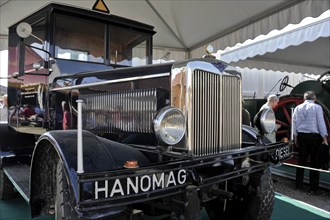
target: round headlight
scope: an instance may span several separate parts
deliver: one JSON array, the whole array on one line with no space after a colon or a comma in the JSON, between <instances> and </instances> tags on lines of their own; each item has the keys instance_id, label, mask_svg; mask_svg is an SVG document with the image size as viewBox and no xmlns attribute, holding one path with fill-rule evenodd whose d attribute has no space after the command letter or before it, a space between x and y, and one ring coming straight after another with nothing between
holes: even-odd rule
<instances>
[{"instance_id":1,"label":"round headlight","mask_svg":"<svg viewBox=\"0 0 330 220\"><path fill-rule=\"evenodd\" d=\"M159 141L168 145L174 145L181 141L185 133L185 121L183 113L178 109L171 107L165 107L159 112L154 120L154 128L156 136Z\"/></svg>"},{"instance_id":2,"label":"round headlight","mask_svg":"<svg viewBox=\"0 0 330 220\"><path fill-rule=\"evenodd\" d=\"M274 112L269 109L264 109L258 113L257 114L255 118L255 124L259 131L263 134L268 134L274 131L276 124L276 120Z\"/></svg>"},{"instance_id":3,"label":"round headlight","mask_svg":"<svg viewBox=\"0 0 330 220\"><path fill-rule=\"evenodd\" d=\"M39 70L41 68L41 64L38 62L37 62L33 64L33 68L36 70Z\"/></svg>"}]
</instances>

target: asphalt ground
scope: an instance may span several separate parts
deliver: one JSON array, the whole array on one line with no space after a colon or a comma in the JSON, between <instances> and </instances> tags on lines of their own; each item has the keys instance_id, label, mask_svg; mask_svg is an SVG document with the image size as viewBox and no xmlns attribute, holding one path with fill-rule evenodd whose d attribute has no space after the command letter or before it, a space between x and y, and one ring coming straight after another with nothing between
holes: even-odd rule
<instances>
[{"instance_id":1,"label":"asphalt ground","mask_svg":"<svg viewBox=\"0 0 330 220\"><path fill-rule=\"evenodd\" d=\"M304 185L303 189L296 190L295 183L295 181L283 177L275 176L273 174L273 179L275 191L277 192L277 199L283 198L285 197L281 197L281 195L290 198L289 200L285 199L290 204L291 200L297 204L301 204L299 205L305 204L315 208L315 210L319 209L323 211L328 213L328 219L330 219L330 192L329 190L320 188L317 192L316 194L309 194L308 191L309 187L308 184L304 184ZM329 175L328 173L329 177L330 179L330 173Z\"/></svg>"}]
</instances>

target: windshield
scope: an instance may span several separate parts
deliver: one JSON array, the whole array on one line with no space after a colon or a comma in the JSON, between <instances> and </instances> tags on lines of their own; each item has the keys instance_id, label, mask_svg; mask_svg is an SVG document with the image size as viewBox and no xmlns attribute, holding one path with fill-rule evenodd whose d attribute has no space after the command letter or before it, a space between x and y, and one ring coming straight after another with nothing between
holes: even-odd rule
<instances>
[{"instance_id":1,"label":"windshield","mask_svg":"<svg viewBox=\"0 0 330 220\"><path fill-rule=\"evenodd\" d=\"M60 59L80 61L85 62L100 63L108 65L135 66L146 65L146 42L148 38L148 34L122 28L116 27L93 21L77 18L73 19L70 17L62 15L57 15L55 18L55 57Z\"/></svg>"}]
</instances>

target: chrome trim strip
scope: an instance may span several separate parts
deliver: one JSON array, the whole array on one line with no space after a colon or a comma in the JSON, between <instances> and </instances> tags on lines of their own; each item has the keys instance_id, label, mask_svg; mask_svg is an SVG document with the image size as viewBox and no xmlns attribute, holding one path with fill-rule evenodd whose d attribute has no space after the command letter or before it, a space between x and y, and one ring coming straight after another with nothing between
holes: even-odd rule
<instances>
[{"instance_id":1,"label":"chrome trim strip","mask_svg":"<svg viewBox=\"0 0 330 220\"><path fill-rule=\"evenodd\" d=\"M77 173L79 174L84 173L83 152L83 147L82 130L83 130L82 125L82 108L83 100L76 100L78 109L77 126Z\"/></svg>"},{"instance_id":2,"label":"chrome trim strip","mask_svg":"<svg viewBox=\"0 0 330 220\"><path fill-rule=\"evenodd\" d=\"M139 80L154 78L158 78L168 76L170 76L170 73L162 73L160 74L148 75L135 77L125 78L123 79L109 80L101 82L91 83L81 85L77 85L65 87L55 88L51 89L50 91L54 92L55 91L60 91L78 89L104 85L117 83L134 81Z\"/></svg>"}]
</instances>

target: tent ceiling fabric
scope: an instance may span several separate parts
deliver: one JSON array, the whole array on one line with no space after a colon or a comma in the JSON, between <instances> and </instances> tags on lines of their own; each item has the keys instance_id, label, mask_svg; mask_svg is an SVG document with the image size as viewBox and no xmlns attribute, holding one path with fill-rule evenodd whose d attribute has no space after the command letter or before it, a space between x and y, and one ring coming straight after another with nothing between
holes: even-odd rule
<instances>
[{"instance_id":1,"label":"tent ceiling fabric","mask_svg":"<svg viewBox=\"0 0 330 220\"><path fill-rule=\"evenodd\" d=\"M284 72L305 73L309 74L320 75L330 70L330 37L326 37L320 38L312 42L306 42L298 46L291 46L283 50L278 50L272 53L267 53L261 56L259 55L245 60L241 60L237 62L231 62L231 65L250 68L251 69L255 68L257 69L272 70Z\"/></svg>"},{"instance_id":2,"label":"tent ceiling fabric","mask_svg":"<svg viewBox=\"0 0 330 220\"><path fill-rule=\"evenodd\" d=\"M261 15L271 10L287 4L285 0L276 0L220 1L200 1L140 0L104 0L112 14L128 18L149 24L154 26L157 33L154 38L154 45L161 47L179 48L184 50L188 50L212 36L214 36L224 31L235 27L244 21L249 21L257 15ZM7 27L51 1L43 0L27 0L23 1L17 0L1 0L1 35L7 35ZM94 3L93 0L86 1L82 0L58 0L57 2L74 5L86 8L91 9Z\"/></svg>"},{"instance_id":3,"label":"tent ceiling fabric","mask_svg":"<svg viewBox=\"0 0 330 220\"><path fill-rule=\"evenodd\" d=\"M154 42L155 46L162 47L177 48L188 51L195 48L212 39L216 39L220 36L224 36L239 27L251 26L251 23L257 22L260 27L256 28L252 26L252 30L245 31L233 38L234 42L222 46L221 48L215 47L217 49L222 49L227 46L232 46L239 42L243 42L247 39L252 39L260 34L266 34L270 31L276 28L281 29L289 23L299 23L305 15L312 16L318 16L325 5L329 4L328 0L307 1L297 0L293 1L281 0L240 0L226 1L218 0L210 1L194 0L190 1L180 0L175 1L167 0L104 0L111 12L113 14L129 18L155 26L157 33L154 37ZM0 14L0 30L1 35L7 35L7 27L34 11L52 1L46 0L1 0ZM86 1L82 0L59 0L55 2L60 2L86 8L91 9L94 3L93 0ZM286 19L277 20L282 24L268 21L260 23L260 19L269 16L273 16L278 13ZM283 13L289 6L293 7L295 14ZM301 7L294 7L298 2Z\"/></svg>"},{"instance_id":4,"label":"tent ceiling fabric","mask_svg":"<svg viewBox=\"0 0 330 220\"><path fill-rule=\"evenodd\" d=\"M330 9L318 17L314 18L309 17L304 19L298 24L290 24L281 30L272 30L269 34L265 35L260 35L252 40L248 40L243 43L239 43L232 47L228 47L224 50L220 51L222 59L227 62L235 62L239 60L244 60L249 57L254 57L258 55L263 55L268 52L273 52L284 49L290 46L296 46L301 44L305 42L312 42L321 37L330 37Z\"/></svg>"},{"instance_id":5,"label":"tent ceiling fabric","mask_svg":"<svg viewBox=\"0 0 330 220\"><path fill-rule=\"evenodd\" d=\"M230 1L218 0L144 0L104 0L111 13L120 16L128 18L155 26L154 46L158 48L170 48L170 51L179 50L188 52L188 57L201 57L205 52L205 46L210 42L216 50L222 50L227 47L244 42L249 39L253 39L261 34L267 34L272 30L276 29L280 30L289 24L297 24L306 17L317 17L330 8L330 0L293 0L289 1L285 0L235 0ZM0 34L2 39L8 35L8 27L40 8L49 3L55 1L45 0L0 0ZM57 0L56 3L61 3L75 5L84 8L91 9L96 0ZM278 53L282 53L276 51L273 55L265 54L263 58L271 58ZM314 58L314 53L309 55ZM285 60L290 63L291 61Z\"/></svg>"},{"instance_id":6,"label":"tent ceiling fabric","mask_svg":"<svg viewBox=\"0 0 330 220\"><path fill-rule=\"evenodd\" d=\"M322 37L312 42L305 42L297 46L292 46L284 50L278 50L273 53L268 53L261 56L259 55L254 57L254 59L261 60L266 60L279 63L285 63L290 64L299 65L303 67L312 67L319 68L330 69L330 37ZM310 56L313 54L319 54L319 56ZM295 59L298 54L299 56L299 60ZM315 53L312 52L315 51Z\"/></svg>"}]
</instances>

